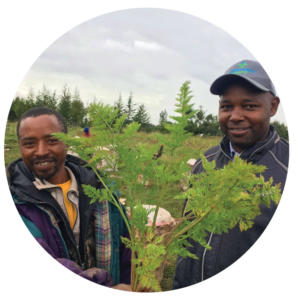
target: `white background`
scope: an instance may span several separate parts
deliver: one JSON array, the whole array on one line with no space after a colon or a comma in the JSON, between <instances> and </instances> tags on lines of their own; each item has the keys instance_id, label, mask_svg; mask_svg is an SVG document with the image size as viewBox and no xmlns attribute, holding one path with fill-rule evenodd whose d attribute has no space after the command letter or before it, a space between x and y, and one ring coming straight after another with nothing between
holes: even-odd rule
<instances>
[{"instance_id":1,"label":"white background","mask_svg":"<svg viewBox=\"0 0 296 300\"><path fill-rule=\"evenodd\" d=\"M296 139L295 126L295 72L296 68L295 57L296 52L295 35L296 22L292 5L294 1L267 1L263 0L233 1L222 0L208 1L165 1L116 1L111 0L92 1L88 0L68 1L64 0L56 1L23 1L11 0L0 3L0 44L1 122L1 189L0 228L1 232L0 275L0 295L2 299L61 299L65 296L69 299L96 299L102 297L119 297L123 298L146 297L151 298L152 294L137 294L111 290L83 280L58 264L38 246L21 221L11 200L5 177L3 155L3 144L6 119L11 102L20 83L32 64L44 50L63 34L86 20L111 11L130 8L144 7L167 8L195 15L223 29L241 42L259 60L275 83L282 102L289 129L291 149L289 172L285 191L278 209L272 221L261 238L239 261L219 275L193 287L165 293L153 294L153 297L193 297L197 299L212 299L216 296L220 299L295 299L295 256L296 252L295 241L295 193L292 188L295 181L295 143Z\"/></svg>"}]
</instances>

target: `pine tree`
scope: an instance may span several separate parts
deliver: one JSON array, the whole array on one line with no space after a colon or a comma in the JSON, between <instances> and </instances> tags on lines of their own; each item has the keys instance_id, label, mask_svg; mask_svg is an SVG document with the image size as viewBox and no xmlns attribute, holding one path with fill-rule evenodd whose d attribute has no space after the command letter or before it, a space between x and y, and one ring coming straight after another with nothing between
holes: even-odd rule
<instances>
[{"instance_id":1,"label":"pine tree","mask_svg":"<svg viewBox=\"0 0 296 300\"><path fill-rule=\"evenodd\" d=\"M77 88L76 87L71 105L71 125L76 126L83 126L84 119L86 115L86 110L82 101L81 100L79 92Z\"/></svg>"},{"instance_id":2,"label":"pine tree","mask_svg":"<svg viewBox=\"0 0 296 300\"><path fill-rule=\"evenodd\" d=\"M281 123L278 121L273 121L271 124L276 130L278 134L281 138L285 138L283 139L289 140L288 130L287 126L283 123Z\"/></svg>"},{"instance_id":3,"label":"pine tree","mask_svg":"<svg viewBox=\"0 0 296 300\"><path fill-rule=\"evenodd\" d=\"M122 101L122 97L120 93L119 98L114 104L114 108L117 109L118 112L117 117L118 118L120 118L124 113L124 106Z\"/></svg>"},{"instance_id":4,"label":"pine tree","mask_svg":"<svg viewBox=\"0 0 296 300\"><path fill-rule=\"evenodd\" d=\"M56 93L55 91L51 93L49 89L48 90L44 84L43 87L41 91L40 90L37 96L36 95L35 106L42 106L50 108L54 110L57 108L57 98Z\"/></svg>"},{"instance_id":5,"label":"pine tree","mask_svg":"<svg viewBox=\"0 0 296 300\"><path fill-rule=\"evenodd\" d=\"M128 102L125 110L124 111L124 112L127 116L126 120L128 124L129 123L133 120L133 118L136 110L135 108L135 104L133 102L133 98L132 93L131 91L129 98L128 97Z\"/></svg>"},{"instance_id":6,"label":"pine tree","mask_svg":"<svg viewBox=\"0 0 296 300\"><path fill-rule=\"evenodd\" d=\"M162 124L167 122L168 120L168 114L166 110L167 109L165 109L161 111L160 114L159 125L162 126Z\"/></svg>"},{"instance_id":7,"label":"pine tree","mask_svg":"<svg viewBox=\"0 0 296 300\"><path fill-rule=\"evenodd\" d=\"M166 124L170 123L172 123L168 121L168 114L166 110L167 109L165 109L161 111L159 117L159 126L158 124L157 129L162 133L169 133L169 132L165 127Z\"/></svg>"},{"instance_id":8,"label":"pine tree","mask_svg":"<svg viewBox=\"0 0 296 300\"><path fill-rule=\"evenodd\" d=\"M144 104L141 104L138 108L136 113L133 118L133 121L136 122L141 123L139 124L143 125L149 124L150 119L148 113L145 108Z\"/></svg>"},{"instance_id":9,"label":"pine tree","mask_svg":"<svg viewBox=\"0 0 296 300\"><path fill-rule=\"evenodd\" d=\"M17 96L13 101L9 112L8 119L10 121L17 121L21 116L24 113L28 110L36 106L33 98L24 98Z\"/></svg>"},{"instance_id":10,"label":"pine tree","mask_svg":"<svg viewBox=\"0 0 296 300\"><path fill-rule=\"evenodd\" d=\"M71 93L68 87L65 85L63 89L62 94L60 97L60 101L58 105L58 111L63 115L66 120L67 124L71 124L71 106L72 98Z\"/></svg>"},{"instance_id":11,"label":"pine tree","mask_svg":"<svg viewBox=\"0 0 296 300\"><path fill-rule=\"evenodd\" d=\"M26 111L26 108L25 99L18 97L16 97L13 101L10 109L8 119L11 121L15 121L19 119L22 114Z\"/></svg>"}]
</instances>

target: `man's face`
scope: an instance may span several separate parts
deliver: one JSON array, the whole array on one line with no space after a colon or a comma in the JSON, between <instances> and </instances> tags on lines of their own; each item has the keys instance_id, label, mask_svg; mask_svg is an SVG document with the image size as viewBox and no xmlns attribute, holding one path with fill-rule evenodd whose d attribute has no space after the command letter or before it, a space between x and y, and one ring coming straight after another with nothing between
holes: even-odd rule
<instances>
[{"instance_id":1,"label":"man's face","mask_svg":"<svg viewBox=\"0 0 296 300\"><path fill-rule=\"evenodd\" d=\"M23 160L27 167L41 179L45 179L54 184L66 182L68 176L64 165L67 148L65 144L50 134L57 132L61 132L61 127L57 119L54 115L41 115L36 117L29 117L21 121L19 129L19 144Z\"/></svg>"},{"instance_id":2,"label":"man's face","mask_svg":"<svg viewBox=\"0 0 296 300\"><path fill-rule=\"evenodd\" d=\"M222 96L221 96L219 104L219 121L222 132L229 138L234 148L238 152L240 152L259 141L263 141L268 135L270 121L270 117L276 113L279 102L279 98L274 96L268 92L264 93L257 93L251 92L247 87L236 85L234 85L227 88Z\"/></svg>"}]
</instances>

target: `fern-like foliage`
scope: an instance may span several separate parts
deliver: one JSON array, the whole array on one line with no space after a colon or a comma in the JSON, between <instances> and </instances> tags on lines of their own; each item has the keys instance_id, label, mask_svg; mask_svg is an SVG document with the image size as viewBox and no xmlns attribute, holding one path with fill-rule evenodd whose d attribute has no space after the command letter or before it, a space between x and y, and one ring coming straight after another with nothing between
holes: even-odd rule
<instances>
[{"instance_id":1,"label":"fern-like foliage","mask_svg":"<svg viewBox=\"0 0 296 300\"><path fill-rule=\"evenodd\" d=\"M254 218L261 213L260 209L261 205L269 206L273 200L277 204L281 196L279 186L273 186L272 178L266 183L260 173L264 172L264 167L251 164L244 161L237 157L222 169L216 169L215 162L209 162L200 154L204 172L197 175L191 174L189 168L186 164L186 157L181 161L176 159L179 150L190 136L186 129L189 121L196 112L190 102L193 96L190 87L190 82L186 81L182 86L176 100L176 115L172 116L173 123L164 125L170 133L166 135L157 135L158 141L150 147L136 142L136 135L141 125L134 122L126 125L126 114L119 117L118 110L111 106L98 103L90 105L88 113L91 119L93 136L88 138L71 137L62 133L55 134L58 138L62 140L91 167L103 185L103 189L96 189L87 185L82 187L85 193L89 198L91 202L107 200L114 204L120 211L130 234L130 238L122 238L123 243L132 250L132 261L131 284L134 291L144 290L161 291L160 284L163 267L168 257L175 255L197 257L186 249L190 244L189 239L195 240L203 246L209 248L206 242L206 237L209 232L221 234L236 226L242 230L246 230L253 226ZM171 186L178 185L181 179L190 188L183 192L176 192L175 198L182 202L187 198L186 214L165 228L158 228L155 223L158 210ZM129 209L129 221L116 196L119 185L121 188L120 193L126 200L126 205ZM141 206L145 204L154 205L154 221L151 227L147 226L149 211Z\"/></svg>"}]
</instances>

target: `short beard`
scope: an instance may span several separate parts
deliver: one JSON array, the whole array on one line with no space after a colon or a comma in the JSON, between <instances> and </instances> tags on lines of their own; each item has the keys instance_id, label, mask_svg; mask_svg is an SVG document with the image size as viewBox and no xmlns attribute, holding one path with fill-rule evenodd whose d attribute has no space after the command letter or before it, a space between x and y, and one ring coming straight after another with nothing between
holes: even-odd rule
<instances>
[{"instance_id":1,"label":"short beard","mask_svg":"<svg viewBox=\"0 0 296 300\"><path fill-rule=\"evenodd\" d=\"M241 152L251 147L253 147L251 146L255 144L251 141L239 144L240 143L237 143L233 142L228 134L226 134L227 139L230 141L233 148L237 148L241 150Z\"/></svg>"},{"instance_id":2,"label":"short beard","mask_svg":"<svg viewBox=\"0 0 296 300\"><path fill-rule=\"evenodd\" d=\"M50 174L38 175L37 173L33 172L35 176L36 177L43 181L44 180L49 181L50 177L51 178L57 173L58 169L57 164L55 168L54 168L53 172L49 173Z\"/></svg>"}]
</instances>

